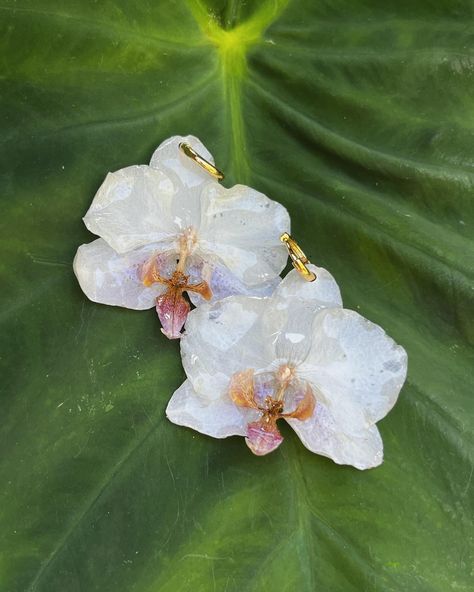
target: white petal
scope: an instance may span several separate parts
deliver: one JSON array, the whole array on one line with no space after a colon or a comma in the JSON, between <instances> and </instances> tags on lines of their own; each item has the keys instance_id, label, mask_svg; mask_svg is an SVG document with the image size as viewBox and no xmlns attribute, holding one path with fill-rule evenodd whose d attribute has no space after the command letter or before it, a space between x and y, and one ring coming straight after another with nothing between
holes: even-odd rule
<instances>
[{"instance_id":1,"label":"white petal","mask_svg":"<svg viewBox=\"0 0 474 592\"><path fill-rule=\"evenodd\" d=\"M273 360L262 336L259 320L267 304L267 299L233 296L212 304L204 304L190 313L187 320L185 333L181 340L181 350L184 369L195 390L209 398L219 398L228 387L231 375L236 372L250 368L264 368Z\"/></svg>"},{"instance_id":2,"label":"white petal","mask_svg":"<svg viewBox=\"0 0 474 592\"><path fill-rule=\"evenodd\" d=\"M274 293L274 298L281 298L287 301L292 301L293 306L303 302L311 308L313 314L324 308L338 307L342 307L342 300L338 284L330 272L323 268L318 267L312 264L308 264L307 267L316 274L317 279L312 282L305 281L294 268L292 269L280 283Z\"/></svg>"},{"instance_id":3,"label":"white petal","mask_svg":"<svg viewBox=\"0 0 474 592\"><path fill-rule=\"evenodd\" d=\"M229 190L213 182L203 189L202 200L202 224L200 234L200 245L202 249L211 253L220 258L233 273L246 284L253 285L271 280L281 272L287 262L287 250L280 240L281 233L289 231L290 223L288 212L282 205L253 189L239 184Z\"/></svg>"},{"instance_id":4,"label":"white petal","mask_svg":"<svg viewBox=\"0 0 474 592\"><path fill-rule=\"evenodd\" d=\"M248 422L254 419L255 412L238 407L226 396L211 400L202 396L194 390L189 380L186 380L175 392L168 404L166 414L169 420L178 425L189 427L204 434L217 438L223 438L234 435L245 435Z\"/></svg>"},{"instance_id":5,"label":"white petal","mask_svg":"<svg viewBox=\"0 0 474 592\"><path fill-rule=\"evenodd\" d=\"M299 370L301 376L316 385L325 397L325 401L333 414L346 413L347 416L354 415L354 423L357 418L356 408L360 410L369 424L377 421L385 416L394 405L406 377L407 359L405 350L388 337L382 328L367 320L356 312L342 309L326 309L317 314L313 323L313 339L311 351ZM352 417L347 417L347 421L352 421Z\"/></svg>"},{"instance_id":6,"label":"white petal","mask_svg":"<svg viewBox=\"0 0 474 592\"><path fill-rule=\"evenodd\" d=\"M312 324L315 313L327 307L342 307L342 302L338 285L331 274L326 270L310 264L308 268L316 274L317 279L311 283L306 281L293 269L280 283L274 293L265 314L264 322L267 332L273 336L276 357L285 360L291 364L297 365L306 358L312 343Z\"/></svg>"},{"instance_id":7,"label":"white petal","mask_svg":"<svg viewBox=\"0 0 474 592\"><path fill-rule=\"evenodd\" d=\"M190 277L190 283L196 283L202 280L206 281L210 287L212 292L211 303L233 295L239 295L268 297L273 293L280 281L279 276L267 282L253 286L249 286L236 277L224 264L215 257L208 254L205 261L200 257L190 257L195 263L186 267L186 272ZM191 301L195 306L199 306L205 302L203 298L196 293L190 292L188 294Z\"/></svg>"},{"instance_id":8,"label":"white petal","mask_svg":"<svg viewBox=\"0 0 474 592\"><path fill-rule=\"evenodd\" d=\"M307 448L313 452L330 458L338 464L348 464L362 470L378 466L383 462L383 444L376 425L348 434L344 433L333 416L325 405L318 401L313 416L304 422L294 419L287 420Z\"/></svg>"},{"instance_id":9,"label":"white petal","mask_svg":"<svg viewBox=\"0 0 474 592\"><path fill-rule=\"evenodd\" d=\"M164 172L172 179L176 179L184 186L190 188L196 188L203 184L213 180L213 177L179 149L179 144L183 142L188 144L201 156L205 159L214 164L214 158L197 137L189 135L187 136L175 136L171 137L160 144L153 154L150 162L150 166Z\"/></svg>"},{"instance_id":10,"label":"white petal","mask_svg":"<svg viewBox=\"0 0 474 592\"><path fill-rule=\"evenodd\" d=\"M173 183L167 175L146 165L128 167L109 174L99 189L84 219L85 224L90 231L104 239L113 248L120 254L151 243L167 242L169 248L180 225L173 220L173 206L179 186Z\"/></svg>"},{"instance_id":11,"label":"white petal","mask_svg":"<svg viewBox=\"0 0 474 592\"><path fill-rule=\"evenodd\" d=\"M102 239L98 239L90 243L80 246L75 257L73 267L81 287L89 299L96 302L139 310L154 307L156 296L164 291L164 287L159 284L155 284L151 287L145 287L140 278L140 267L153 253L153 247L142 248L123 255L117 253Z\"/></svg>"}]
</instances>

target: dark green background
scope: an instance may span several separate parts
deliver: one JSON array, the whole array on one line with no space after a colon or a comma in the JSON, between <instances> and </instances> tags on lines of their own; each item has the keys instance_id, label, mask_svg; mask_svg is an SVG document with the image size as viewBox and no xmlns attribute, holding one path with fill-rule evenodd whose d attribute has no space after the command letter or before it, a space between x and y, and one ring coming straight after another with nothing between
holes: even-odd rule
<instances>
[{"instance_id":1,"label":"dark green background","mask_svg":"<svg viewBox=\"0 0 474 592\"><path fill-rule=\"evenodd\" d=\"M0 592L355 591L459 592L472 589L472 344L473 338L474 6L470 0L317 0L222 2L135 0L4 0L0 7L1 163L1 409ZM310 454L288 429L282 447L268 458L253 458L240 437L217 441L169 423L163 413L169 397L183 379L178 344L162 337L154 311L136 312L93 304L82 294L70 267L78 245L93 239L80 221L107 171L148 160L155 146L170 135L192 133L201 138L227 174L225 185L243 181L287 205L292 216L294 234L315 263L328 267L339 281L346 304L381 325L409 352L409 376L396 407L380 425L385 444L385 464L365 473Z\"/></svg>"}]
</instances>

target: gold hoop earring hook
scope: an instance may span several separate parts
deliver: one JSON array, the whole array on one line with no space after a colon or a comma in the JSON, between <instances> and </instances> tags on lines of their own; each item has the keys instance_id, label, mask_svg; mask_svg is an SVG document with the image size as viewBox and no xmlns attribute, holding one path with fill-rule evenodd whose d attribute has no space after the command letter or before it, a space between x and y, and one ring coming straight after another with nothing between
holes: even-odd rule
<instances>
[{"instance_id":1,"label":"gold hoop earring hook","mask_svg":"<svg viewBox=\"0 0 474 592\"><path fill-rule=\"evenodd\" d=\"M181 142L179 145L179 147L184 154L190 158L206 171L219 181L224 178L224 173L222 172L210 162L201 156L187 143Z\"/></svg>"},{"instance_id":2,"label":"gold hoop earring hook","mask_svg":"<svg viewBox=\"0 0 474 592\"><path fill-rule=\"evenodd\" d=\"M294 239L286 232L281 235L280 240L287 246L288 253L293 265L298 272L306 281L311 282L316 280L316 274L309 270L306 264L310 262L302 250Z\"/></svg>"}]
</instances>

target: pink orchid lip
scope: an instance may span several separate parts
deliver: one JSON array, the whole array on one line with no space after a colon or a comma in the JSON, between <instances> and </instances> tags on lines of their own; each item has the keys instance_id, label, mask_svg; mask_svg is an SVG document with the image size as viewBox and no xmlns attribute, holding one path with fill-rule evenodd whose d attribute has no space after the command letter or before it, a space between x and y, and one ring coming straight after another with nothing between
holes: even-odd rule
<instances>
[{"instance_id":1,"label":"pink orchid lip","mask_svg":"<svg viewBox=\"0 0 474 592\"><path fill-rule=\"evenodd\" d=\"M198 284L187 284L188 277L179 271L175 271L170 279L163 282L168 286L167 291L156 299L156 308L162 327L162 331L168 338L173 339L180 338L182 329L185 323L190 310L190 304L183 296L183 291L190 291L198 293L204 298L208 300L212 297L212 293L207 283L203 281Z\"/></svg>"},{"instance_id":2,"label":"pink orchid lip","mask_svg":"<svg viewBox=\"0 0 474 592\"><path fill-rule=\"evenodd\" d=\"M254 454L258 456L263 456L275 450L281 443L284 440L274 422L268 423L268 424L261 420L255 422L249 423L247 427L247 435L245 439L247 445Z\"/></svg>"},{"instance_id":3,"label":"pink orchid lip","mask_svg":"<svg viewBox=\"0 0 474 592\"><path fill-rule=\"evenodd\" d=\"M167 292L156 299L156 308L158 316L162 325L162 333L170 339L177 339L181 337L181 331L185 323L190 310L190 304L184 298L181 291L170 289Z\"/></svg>"}]
</instances>

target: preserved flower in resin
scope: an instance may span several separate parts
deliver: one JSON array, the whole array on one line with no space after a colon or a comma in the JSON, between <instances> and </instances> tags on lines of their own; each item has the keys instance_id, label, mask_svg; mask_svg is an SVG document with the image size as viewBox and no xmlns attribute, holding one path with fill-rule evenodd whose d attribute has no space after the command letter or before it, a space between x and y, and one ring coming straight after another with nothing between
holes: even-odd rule
<instances>
[{"instance_id":1,"label":"preserved flower in resin","mask_svg":"<svg viewBox=\"0 0 474 592\"><path fill-rule=\"evenodd\" d=\"M181 348L187 379L174 394L167 407L167 416L171 421L217 438L241 434L254 454L264 455L276 449L283 439L278 428L278 420L286 420L309 450L333 459L336 463L352 465L359 469L375 467L383 461L383 445L376 423L388 413L395 403L406 376L407 358L404 349L395 343L383 330L354 311L343 309L339 289L334 279L326 270L309 265L309 269L317 274L317 281L308 284L293 270L281 282L271 297L263 298L235 296L213 304L206 304L190 314Z\"/></svg>"},{"instance_id":2,"label":"preserved flower in resin","mask_svg":"<svg viewBox=\"0 0 474 592\"><path fill-rule=\"evenodd\" d=\"M141 310L155 306L165 334L170 338L179 338L190 308L185 292L195 306L231 295L266 295L271 293L279 281L279 275L287 262L287 253L279 238L282 232L288 232L290 225L288 213L283 206L250 187L237 185L229 189L222 186L179 149L180 142L187 143L206 159L213 163L213 158L197 138L175 136L162 143L153 154L150 165L131 166L107 175L84 219L86 227L101 238L79 247L74 262L74 271L85 294L95 302Z\"/></svg>"}]
</instances>

